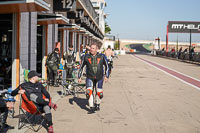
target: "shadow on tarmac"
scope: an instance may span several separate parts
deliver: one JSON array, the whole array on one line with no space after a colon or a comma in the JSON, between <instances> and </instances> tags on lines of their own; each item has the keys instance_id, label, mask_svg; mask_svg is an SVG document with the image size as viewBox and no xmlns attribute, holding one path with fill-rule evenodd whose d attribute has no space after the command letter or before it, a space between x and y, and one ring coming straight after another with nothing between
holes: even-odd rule
<instances>
[{"instance_id":1,"label":"shadow on tarmac","mask_svg":"<svg viewBox=\"0 0 200 133\"><path fill-rule=\"evenodd\" d=\"M91 111L90 110L87 106L88 104L88 100L86 98L82 98L74 97L70 99L69 98L69 103L73 105L73 101L74 102L82 109L87 111Z\"/></svg>"},{"instance_id":2,"label":"shadow on tarmac","mask_svg":"<svg viewBox=\"0 0 200 133\"><path fill-rule=\"evenodd\" d=\"M10 129L14 129L14 126L10 126L10 127L4 129L1 133L7 133Z\"/></svg>"}]
</instances>

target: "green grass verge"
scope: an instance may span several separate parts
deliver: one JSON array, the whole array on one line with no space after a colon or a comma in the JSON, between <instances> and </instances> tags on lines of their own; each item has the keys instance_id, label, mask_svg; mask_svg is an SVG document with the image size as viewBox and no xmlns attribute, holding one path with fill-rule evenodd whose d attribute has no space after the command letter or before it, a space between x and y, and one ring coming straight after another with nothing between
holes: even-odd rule
<instances>
[{"instance_id":1,"label":"green grass verge","mask_svg":"<svg viewBox=\"0 0 200 133\"><path fill-rule=\"evenodd\" d=\"M148 50L151 51L152 49L153 48L149 48L153 45L151 44L144 44L143 47Z\"/></svg>"},{"instance_id":2,"label":"green grass verge","mask_svg":"<svg viewBox=\"0 0 200 133\"><path fill-rule=\"evenodd\" d=\"M125 47L130 49L130 45L128 44L129 45L125 45Z\"/></svg>"}]
</instances>

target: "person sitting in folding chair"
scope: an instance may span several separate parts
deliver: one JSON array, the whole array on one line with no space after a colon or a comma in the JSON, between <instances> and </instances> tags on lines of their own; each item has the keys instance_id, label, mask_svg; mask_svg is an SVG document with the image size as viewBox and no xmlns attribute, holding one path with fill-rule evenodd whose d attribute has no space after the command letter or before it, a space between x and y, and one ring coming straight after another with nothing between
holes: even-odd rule
<instances>
[{"instance_id":1,"label":"person sitting in folding chair","mask_svg":"<svg viewBox=\"0 0 200 133\"><path fill-rule=\"evenodd\" d=\"M36 71L30 71L28 74L28 76L29 82L22 83L18 88L13 91L12 91L11 95L14 96L16 96L18 94L23 94L25 93L27 97L30 101L33 101L38 108L42 108L42 111L44 111L47 124L48 128L48 133L53 133L53 127L51 109L52 107L55 111L57 107L57 105L52 103L51 104L51 100L50 95L46 90L42 84L38 82L39 75L38 74ZM45 96L45 99L42 97Z\"/></svg>"}]
</instances>

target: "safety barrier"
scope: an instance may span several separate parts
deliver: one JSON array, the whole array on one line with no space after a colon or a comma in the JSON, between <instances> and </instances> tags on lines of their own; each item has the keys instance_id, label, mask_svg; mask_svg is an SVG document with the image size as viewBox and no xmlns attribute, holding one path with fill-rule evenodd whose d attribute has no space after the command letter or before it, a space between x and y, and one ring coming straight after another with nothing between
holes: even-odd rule
<instances>
[{"instance_id":1,"label":"safety barrier","mask_svg":"<svg viewBox=\"0 0 200 133\"><path fill-rule=\"evenodd\" d=\"M188 61L193 62L200 63L200 52L191 52L193 53L185 52L169 52L158 50L156 50L156 55L159 56L171 58L177 59L183 61Z\"/></svg>"}]
</instances>

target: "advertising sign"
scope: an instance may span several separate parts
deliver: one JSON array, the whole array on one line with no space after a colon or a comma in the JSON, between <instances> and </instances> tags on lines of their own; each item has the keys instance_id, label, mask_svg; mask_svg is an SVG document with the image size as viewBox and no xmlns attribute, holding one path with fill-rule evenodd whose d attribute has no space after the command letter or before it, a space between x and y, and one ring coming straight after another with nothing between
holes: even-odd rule
<instances>
[{"instance_id":1,"label":"advertising sign","mask_svg":"<svg viewBox=\"0 0 200 133\"><path fill-rule=\"evenodd\" d=\"M194 33L200 33L200 22L196 22L184 21L169 21L168 24L168 32L175 33L191 33L189 32Z\"/></svg>"}]
</instances>

